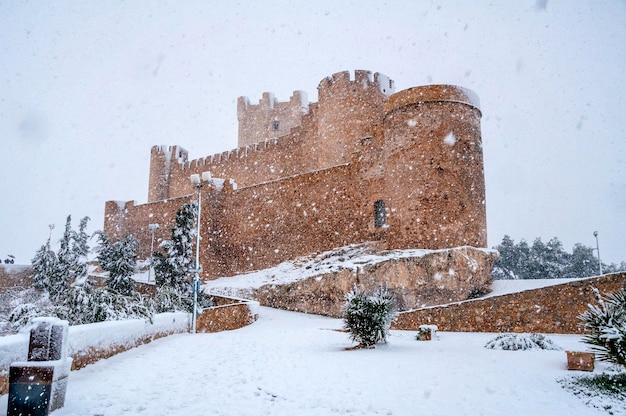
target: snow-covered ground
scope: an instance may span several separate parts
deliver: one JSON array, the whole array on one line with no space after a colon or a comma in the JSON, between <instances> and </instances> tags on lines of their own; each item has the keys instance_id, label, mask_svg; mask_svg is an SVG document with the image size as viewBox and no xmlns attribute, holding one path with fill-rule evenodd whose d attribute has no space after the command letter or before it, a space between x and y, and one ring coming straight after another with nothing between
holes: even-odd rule
<instances>
[{"instance_id":1,"label":"snow-covered ground","mask_svg":"<svg viewBox=\"0 0 626 416\"><path fill-rule=\"evenodd\" d=\"M584 373L566 371L565 351L509 351L489 350L483 347L495 335L480 333L439 333L437 339L427 342L414 340L416 333L411 331L392 331L389 343L372 350L344 350L352 345L346 333L334 331L342 326L342 320L265 308L261 308L259 320L247 328L212 334L183 334L167 337L98 362L70 375L65 407L54 412L54 416L137 415L365 415L555 415L579 416L608 414L603 410L586 406L582 400L562 388L557 379ZM550 335L551 339L564 349L587 350L578 335ZM0 397L0 414L6 413L7 395ZM616 409L615 414L626 414L626 408ZM603 364L597 364L596 373L607 367Z\"/></svg>"}]
</instances>

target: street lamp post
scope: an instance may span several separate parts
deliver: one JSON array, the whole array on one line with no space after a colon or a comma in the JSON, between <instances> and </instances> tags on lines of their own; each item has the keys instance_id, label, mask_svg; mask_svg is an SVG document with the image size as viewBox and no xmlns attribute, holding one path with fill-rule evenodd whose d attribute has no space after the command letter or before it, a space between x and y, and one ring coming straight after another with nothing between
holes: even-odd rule
<instances>
[{"instance_id":1,"label":"street lamp post","mask_svg":"<svg viewBox=\"0 0 626 416\"><path fill-rule=\"evenodd\" d=\"M602 269L602 265L599 248L598 236L598 232L594 230L593 234L596 240L596 247L598 258L599 270L601 276L603 273Z\"/></svg>"},{"instance_id":2,"label":"street lamp post","mask_svg":"<svg viewBox=\"0 0 626 416\"><path fill-rule=\"evenodd\" d=\"M195 263L193 271L194 272L194 276L192 280L193 298L192 323L192 332L196 334L196 322L197 300L199 285L199 274L202 269L199 262L200 240L201 203L201 188L210 184L211 176L210 172L203 172L201 177L197 173L190 176L191 185L197 190L197 198L198 210L196 223L197 227L196 232L196 244Z\"/></svg>"},{"instance_id":3,"label":"street lamp post","mask_svg":"<svg viewBox=\"0 0 626 416\"><path fill-rule=\"evenodd\" d=\"M151 243L150 260L149 267L148 282L150 282L150 279L153 266L153 261L154 243L155 231L160 228L158 224L149 224L148 227L151 233Z\"/></svg>"}]
</instances>

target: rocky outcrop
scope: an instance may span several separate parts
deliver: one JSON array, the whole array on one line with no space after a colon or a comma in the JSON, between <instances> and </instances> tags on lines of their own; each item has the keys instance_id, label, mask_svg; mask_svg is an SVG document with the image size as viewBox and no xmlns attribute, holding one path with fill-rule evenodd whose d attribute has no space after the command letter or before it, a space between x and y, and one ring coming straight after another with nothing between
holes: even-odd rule
<instances>
[{"instance_id":1,"label":"rocky outcrop","mask_svg":"<svg viewBox=\"0 0 626 416\"><path fill-rule=\"evenodd\" d=\"M492 264L497 258L497 251L467 247L461 247L441 250L399 250L376 252L369 251L341 250L331 252L299 265L299 269L289 270L290 274L307 275L295 281L282 281L276 277L276 282L268 283L252 288L233 289L230 293L257 300L261 305L282 309L340 317L345 295L354 287L368 290L381 285L396 295L399 309L405 310L465 300L490 292ZM223 278L220 289L224 291L228 283L228 278Z\"/></svg>"}]
</instances>

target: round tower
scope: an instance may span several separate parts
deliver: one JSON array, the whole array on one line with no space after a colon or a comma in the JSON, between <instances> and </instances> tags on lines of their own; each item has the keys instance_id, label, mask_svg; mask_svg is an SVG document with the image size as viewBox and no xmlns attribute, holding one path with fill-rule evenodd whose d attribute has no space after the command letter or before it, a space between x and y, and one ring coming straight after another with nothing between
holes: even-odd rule
<instances>
[{"instance_id":1,"label":"round tower","mask_svg":"<svg viewBox=\"0 0 626 416\"><path fill-rule=\"evenodd\" d=\"M432 85L407 89L390 96L384 105L384 145L381 152L386 161L380 193L385 199L388 218L387 244L392 247L437 249L464 246L487 247L486 224L485 189L480 121L481 115L477 96L471 91L460 87L448 85Z\"/></svg>"}]
</instances>

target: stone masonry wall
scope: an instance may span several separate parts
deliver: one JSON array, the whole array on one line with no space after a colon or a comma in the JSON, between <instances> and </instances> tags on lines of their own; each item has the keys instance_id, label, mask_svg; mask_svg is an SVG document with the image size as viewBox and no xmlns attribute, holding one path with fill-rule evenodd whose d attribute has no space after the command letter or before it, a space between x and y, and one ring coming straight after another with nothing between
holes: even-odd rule
<instances>
[{"instance_id":1,"label":"stone masonry wall","mask_svg":"<svg viewBox=\"0 0 626 416\"><path fill-rule=\"evenodd\" d=\"M597 304L594 288L603 294L617 291L626 284L626 273L617 273L599 277L577 280L568 283L515 293L447 305L402 312L393 324L391 329L408 330L417 330L421 324L436 324L441 331L474 332L562 333L581 334L585 330L578 318L587 308L587 304Z\"/></svg>"},{"instance_id":2,"label":"stone masonry wall","mask_svg":"<svg viewBox=\"0 0 626 416\"><path fill-rule=\"evenodd\" d=\"M183 204L196 199L194 194L185 197L167 200L154 203L135 205L134 201L123 203L108 201L105 206L105 214L104 231L111 241L122 240L128 232L139 240L138 259L149 259L152 243L152 234L149 228L149 224L158 224L159 228L154 232L154 249L157 250L161 241L171 238L171 228L175 225L175 213Z\"/></svg>"},{"instance_id":3,"label":"stone masonry wall","mask_svg":"<svg viewBox=\"0 0 626 416\"><path fill-rule=\"evenodd\" d=\"M285 136L203 159L188 162L186 152L177 146L152 148L150 195L166 195L167 199L140 206L107 202L104 231L119 239L128 231L140 240L140 257L148 258L150 238L148 223L159 223L157 239L168 238L175 212L181 204L195 198L189 179L190 174L210 171L213 177L227 180L223 187L216 181L212 188L203 188L201 262L205 270L201 277L207 279L271 267L286 260L347 245L373 241L380 243L381 249L438 249L463 246L486 247L486 216L478 102L467 90L452 86L434 86L418 87L393 94L393 81L381 74L355 70L353 79L346 70L326 78L319 83L319 103L309 103L308 113L302 115L301 125Z\"/></svg>"}]
</instances>

